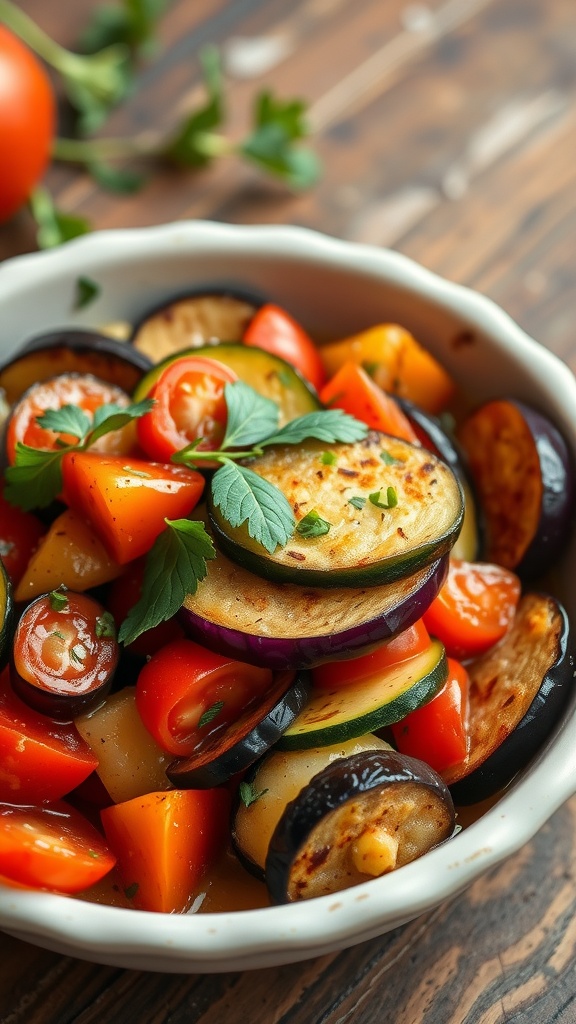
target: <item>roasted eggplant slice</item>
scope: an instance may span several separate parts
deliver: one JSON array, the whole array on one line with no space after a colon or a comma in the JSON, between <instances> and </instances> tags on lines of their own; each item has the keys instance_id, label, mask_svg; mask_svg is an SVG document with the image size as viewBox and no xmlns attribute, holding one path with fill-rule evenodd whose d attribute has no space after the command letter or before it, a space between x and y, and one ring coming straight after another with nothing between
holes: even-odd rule
<instances>
[{"instance_id":1,"label":"roasted eggplant slice","mask_svg":"<svg viewBox=\"0 0 576 1024\"><path fill-rule=\"evenodd\" d=\"M188 757L174 761L167 769L168 780L177 788L209 788L223 784L233 776L247 769L273 746L296 718L306 703L311 687L311 682L308 673L300 672L294 679L294 673L285 672L279 674L267 696L254 707L249 708L234 724L223 731L216 732Z\"/></svg>"},{"instance_id":2,"label":"roasted eggplant slice","mask_svg":"<svg viewBox=\"0 0 576 1024\"><path fill-rule=\"evenodd\" d=\"M324 589L277 583L260 578L230 561L221 551L217 550L216 557L206 563L207 576L194 594L187 597L179 614L181 624L188 635L212 650L229 655L243 661L277 670L309 667L327 661L360 655L405 629L419 619L437 594L446 577L448 565L447 556L402 581L377 587Z\"/></svg>"},{"instance_id":3,"label":"roasted eggplant slice","mask_svg":"<svg viewBox=\"0 0 576 1024\"><path fill-rule=\"evenodd\" d=\"M4 389L9 404L16 402L29 387L53 377L68 373L89 374L108 383L113 384L129 394L133 392L142 376L149 370L151 363L147 357L127 344L119 342L94 330L63 329L41 334L28 341L18 353L0 366L0 388Z\"/></svg>"},{"instance_id":4,"label":"roasted eggplant slice","mask_svg":"<svg viewBox=\"0 0 576 1024\"><path fill-rule=\"evenodd\" d=\"M368 734L357 739L333 745L294 751L273 750L253 765L240 785L233 810L231 836L233 848L240 861L251 874L263 881L265 864L269 843L276 826L286 807L315 776L334 760L369 750L383 751L392 749L388 743L376 736Z\"/></svg>"},{"instance_id":5,"label":"roasted eggplant slice","mask_svg":"<svg viewBox=\"0 0 576 1024\"><path fill-rule=\"evenodd\" d=\"M486 525L486 542L485 559L514 570L526 580L534 578L548 568L560 553L571 531L575 493L575 471L568 447L558 430L548 418L520 401L496 400L485 403L460 424L457 435L466 455Z\"/></svg>"},{"instance_id":6,"label":"roasted eggplant slice","mask_svg":"<svg viewBox=\"0 0 576 1024\"><path fill-rule=\"evenodd\" d=\"M467 805L486 799L508 784L536 753L556 723L573 688L573 661L567 614L557 600L547 595L532 593L522 597L513 625L504 639L484 655L467 665L470 678L470 748L466 759L442 775L450 786L455 803Z\"/></svg>"},{"instance_id":7,"label":"roasted eggplant slice","mask_svg":"<svg viewBox=\"0 0 576 1024\"><path fill-rule=\"evenodd\" d=\"M249 462L251 470L280 489L295 512L296 530L286 545L270 553L250 535L248 525L232 526L209 496L208 509L217 545L235 561L267 579L315 587L376 586L408 577L451 550L462 526L464 504L461 486L449 466L421 447L374 431L358 442L326 445L318 441L275 447ZM326 449L330 452L330 465L325 463ZM322 529L313 529L319 521Z\"/></svg>"},{"instance_id":8,"label":"roasted eggplant slice","mask_svg":"<svg viewBox=\"0 0 576 1024\"><path fill-rule=\"evenodd\" d=\"M240 341L260 302L256 302L251 298L223 292L205 292L178 297L145 315L135 328L131 340L133 346L156 363L184 349L200 347L208 343Z\"/></svg>"},{"instance_id":9,"label":"roasted eggplant slice","mask_svg":"<svg viewBox=\"0 0 576 1024\"><path fill-rule=\"evenodd\" d=\"M449 838L455 830L455 812L449 790L439 776L425 763L393 751L365 752L335 760L320 772L284 810L271 839L266 860L266 881L272 901L277 904L299 901L336 892L397 869L421 856Z\"/></svg>"}]
</instances>

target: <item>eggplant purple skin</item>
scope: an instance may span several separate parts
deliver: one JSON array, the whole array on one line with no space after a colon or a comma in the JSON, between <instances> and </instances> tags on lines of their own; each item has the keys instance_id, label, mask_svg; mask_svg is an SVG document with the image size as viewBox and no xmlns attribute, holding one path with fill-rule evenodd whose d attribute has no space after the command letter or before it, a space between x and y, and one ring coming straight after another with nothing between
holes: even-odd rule
<instances>
[{"instance_id":1,"label":"eggplant purple skin","mask_svg":"<svg viewBox=\"0 0 576 1024\"><path fill-rule=\"evenodd\" d=\"M567 543L573 528L574 506L576 495L576 470L573 457L564 438L554 424L544 415L520 401L513 401L514 405L520 410L532 434L539 457L543 492L540 518L535 535L515 570L523 581L533 580L549 568L552 563L557 560Z\"/></svg>"},{"instance_id":2,"label":"eggplant purple skin","mask_svg":"<svg viewBox=\"0 0 576 1024\"><path fill-rule=\"evenodd\" d=\"M544 675L538 691L523 718L497 749L474 771L449 787L455 804L464 806L479 802L492 796L509 784L516 774L525 768L542 747L558 722L574 690L574 644L566 611L560 603L555 601L562 623L557 648L557 657Z\"/></svg>"},{"instance_id":3,"label":"eggplant purple skin","mask_svg":"<svg viewBox=\"0 0 576 1024\"><path fill-rule=\"evenodd\" d=\"M209 763L196 768L193 767L194 756L172 762L166 771L169 781L177 788L189 788L202 789L215 787L226 783L235 775L248 769L271 749L286 729L292 724L307 702L312 686L310 674L300 671L274 706L247 735L243 737ZM220 741L216 738L214 746L218 748Z\"/></svg>"},{"instance_id":4,"label":"eggplant purple skin","mask_svg":"<svg viewBox=\"0 0 576 1024\"><path fill-rule=\"evenodd\" d=\"M111 689L115 666L109 675L99 686L95 687L84 693L74 694L60 694L46 690L33 684L22 678L16 669L13 660L10 660L10 682L13 690L23 703L34 710L60 723L70 723L78 716L91 710L107 696Z\"/></svg>"},{"instance_id":5,"label":"eggplant purple skin","mask_svg":"<svg viewBox=\"0 0 576 1024\"><path fill-rule=\"evenodd\" d=\"M258 636L215 623L183 607L177 615L187 635L214 651L259 666L278 670L310 668L325 662L358 656L413 625L423 614L438 593L448 574L449 556L445 555L430 566L424 582L418 592L380 616L349 628L339 633L297 638Z\"/></svg>"},{"instance_id":6,"label":"eggplant purple skin","mask_svg":"<svg viewBox=\"0 0 576 1024\"><path fill-rule=\"evenodd\" d=\"M441 797L451 813L454 832L455 814L450 791L438 774L424 762L392 750L380 751L365 751L335 760L315 776L286 807L271 838L265 868L265 878L273 904L287 903L287 885L292 864L312 831L328 813L345 803L372 789L398 783L415 783L427 787Z\"/></svg>"}]
</instances>

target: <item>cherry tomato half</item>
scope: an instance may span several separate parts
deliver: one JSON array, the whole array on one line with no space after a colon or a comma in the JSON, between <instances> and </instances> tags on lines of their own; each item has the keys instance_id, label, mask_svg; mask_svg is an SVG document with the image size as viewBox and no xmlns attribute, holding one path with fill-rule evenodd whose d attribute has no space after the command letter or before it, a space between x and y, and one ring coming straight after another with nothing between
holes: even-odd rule
<instances>
[{"instance_id":1,"label":"cherry tomato half","mask_svg":"<svg viewBox=\"0 0 576 1024\"><path fill-rule=\"evenodd\" d=\"M101 835L78 811L64 803L55 803L49 806L35 807L0 804L0 873L16 882L36 888L66 893L77 893L98 881L114 867L116 860Z\"/></svg>"},{"instance_id":2,"label":"cherry tomato half","mask_svg":"<svg viewBox=\"0 0 576 1024\"><path fill-rule=\"evenodd\" d=\"M274 678L271 671L218 655L187 639L181 639L168 644L151 657L140 673L136 687L136 704L144 725L163 749L176 755L185 756L191 754L195 748L236 720L245 709L266 693Z\"/></svg>"},{"instance_id":3,"label":"cherry tomato half","mask_svg":"<svg viewBox=\"0 0 576 1024\"><path fill-rule=\"evenodd\" d=\"M16 629L11 670L12 687L24 701L37 710L60 720L67 721L86 711L104 696L110 687L119 656L114 619L97 601L87 595L70 591L56 591L36 598L24 611Z\"/></svg>"},{"instance_id":4,"label":"cherry tomato half","mask_svg":"<svg viewBox=\"0 0 576 1024\"><path fill-rule=\"evenodd\" d=\"M430 638L422 618L410 627L368 654L341 662L331 662L315 667L312 672L314 686L318 688L331 689L353 685L363 680L368 679L396 664L403 662L427 650L430 645Z\"/></svg>"},{"instance_id":5,"label":"cherry tomato half","mask_svg":"<svg viewBox=\"0 0 576 1024\"><path fill-rule=\"evenodd\" d=\"M147 397L155 399L155 404L151 411L138 420L137 429L139 444L151 459L168 462L173 454L200 438L199 450L208 451L218 448L226 430L227 410L224 394L225 384L235 382L238 378L235 372L215 359L199 356L192 356L174 360L161 374Z\"/></svg>"},{"instance_id":6,"label":"cherry tomato half","mask_svg":"<svg viewBox=\"0 0 576 1024\"><path fill-rule=\"evenodd\" d=\"M272 304L266 304L259 309L251 321L244 334L243 340L244 344L262 349L280 357L293 366L318 390L322 387L326 379L325 369L317 347L301 326L281 308Z\"/></svg>"},{"instance_id":7,"label":"cherry tomato half","mask_svg":"<svg viewBox=\"0 0 576 1024\"><path fill-rule=\"evenodd\" d=\"M467 754L469 737L468 726L469 694L469 678L466 669L456 660L448 658L448 679L439 692L428 702L392 726L394 741L400 753L426 761L436 772L441 772L463 760Z\"/></svg>"},{"instance_id":8,"label":"cherry tomato half","mask_svg":"<svg viewBox=\"0 0 576 1024\"><path fill-rule=\"evenodd\" d=\"M5 27L0 25L0 150L2 157L0 164L0 222L7 220L26 200L44 173L49 161L56 120L56 105L50 80L42 65L25 45Z\"/></svg>"},{"instance_id":9,"label":"cherry tomato half","mask_svg":"<svg viewBox=\"0 0 576 1024\"><path fill-rule=\"evenodd\" d=\"M521 587L518 577L509 570L491 563L472 563L452 558L447 579L440 592L424 614L424 621L430 633L442 641L448 654L455 658L470 658L483 653L504 636L513 620L519 599Z\"/></svg>"}]
</instances>

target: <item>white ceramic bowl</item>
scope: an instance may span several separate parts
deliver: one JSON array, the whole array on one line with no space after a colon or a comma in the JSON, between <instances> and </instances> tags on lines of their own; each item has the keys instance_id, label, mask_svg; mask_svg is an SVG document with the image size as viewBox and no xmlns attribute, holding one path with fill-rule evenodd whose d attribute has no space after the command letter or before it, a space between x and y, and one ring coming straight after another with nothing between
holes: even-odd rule
<instances>
[{"instance_id":1,"label":"white ceramic bowl","mask_svg":"<svg viewBox=\"0 0 576 1024\"><path fill-rule=\"evenodd\" d=\"M351 244L291 227L236 227L197 222L134 230L96 233L51 252L20 257L0 265L0 357L28 335L58 325L96 325L112 319L133 319L160 299L193 286L221 282L266 294L293 312L314 335L340 337L383 320L402 323L439 357L461 385L478 400L498 394L521 398L549 412L576 453L576 382L566 367L522 332L499 308L481 296L447 282L393 252ZM62 953L120 967L176 972L219 971L272 966L324 954L385 933L460 892L483 873L526 843L576 788L576 721L573 701L556 731L536 759L494 808L452 841L397 872L338 894L295 905L228 914L173 916L104 907L61 896L0 888L0 927L21 938ZM77 277L84 274L101 284L99 299L82 312L72 312ZM567 582L576 574L576 550L574 545L563 560L562 571ZM572 621L576 621L576 596L567 602ZM457 344L463 330L469 332L468 344Z\"/></svg>"}]
</instances>

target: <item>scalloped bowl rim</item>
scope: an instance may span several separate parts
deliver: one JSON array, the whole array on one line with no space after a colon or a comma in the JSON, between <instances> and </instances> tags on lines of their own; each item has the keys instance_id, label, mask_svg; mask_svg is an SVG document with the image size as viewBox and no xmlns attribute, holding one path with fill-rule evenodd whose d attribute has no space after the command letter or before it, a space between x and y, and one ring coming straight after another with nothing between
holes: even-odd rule
<instances>
[{"instance_id":1,"label":"scalloped bowl rim","mask_svg":"<svg viewBox=\"0 0 576 1024\"><path fill-rule=\"evenodd\" d=\"M0 887L0 926L11 934L62 953L122 967L179 972L237 970L283 964L327 953L385 933L461 892L484 873L525 844L576 789L575 707L573 699L559 726L529 768L492 809L448 843L395 873L336 894L295 905L217 914L165 915L104 906L53 894ZM156 261L173 254L222 253L280 257L361 274L413 292L485 332L497 348L523 363L530 362L532 375L545 382L548 403L556 402L572 450L576 452L576 428L569 415L576 406L576 382L566 365L532 339L495 303L475 292L445 280L400 254L340 240L301 228L276 226L234 226L196 221L151 227L97 232L49 252L18 256L0 265L0 305L30 295L31 281L58 281L63 276L123 265L133 259Z\"/></svg>"}]
</instances>

